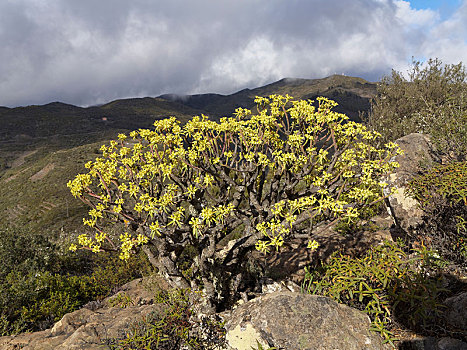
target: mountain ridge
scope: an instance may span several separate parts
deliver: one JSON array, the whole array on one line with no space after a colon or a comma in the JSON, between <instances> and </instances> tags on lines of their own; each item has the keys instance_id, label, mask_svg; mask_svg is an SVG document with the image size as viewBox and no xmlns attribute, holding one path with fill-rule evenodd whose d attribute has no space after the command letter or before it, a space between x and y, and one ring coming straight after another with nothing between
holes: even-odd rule
<instances>
[{"instance_id":1,"label":"mountain ridge","mask_svg":"<svg viewBox=\"0 0 467 350\"><path fill-rule=\"evenodd\" d=\"M208 113L220 116L230 115L237 107L250 108L254 107L254 96L266 96L272 94L288 94L299 99L314 99L319 96L323 96L336 100L339 104L335 111L347 114L353 120L359 121L360 112L367 112L370 106L369 101L372 97L376 95L376 83L372 83L367 81L362 78L339 75L333 75L328 77L317 79L291 78L284 78L272 83L259 87L251 89L244 89L231 94L225 95L212 93L206 94L184 95L168 94L160 95L159 98L176 101L190 107L207 111Z\"/></svg>"},{"instance_id":2,"label":"mountain ridge","mask_svg":"<svg viewBox=\"0 0 467 350\"><path fill-rule=\"evenodd\" d=\"M365 98L372 98L376 93L376 83L369 82L360 77L352 77L341 75L332 75L327 77L314 79L300 78L283 78L275 82L270 83L263 86L252 88L247 88L228 94L221 94L212 92L199 94L176 94L170 93L164 94L154 97L149 96L143 97L132 97L113 100L102 104L83 107L59 101L54 101L40 105L36 104L25 106L12 107L0 106L0 114L6 112L15 112L33 109L62 108L71 108L89 111L95 111L103 108L106 109L111 105L117 102L122 103L130 103L134 101L163 101L178 102L182 105L190 105L186 101L204 99L231 99L240 96L247 96L249 97L270 95L274 93L281 94L283 89L291 90L296 93L292 96L296 98L301 98L308 93L313 92L320 92L324 93L329 90L338 89L342 89L356 93ZM303 89L307 90L305 94ZM203 106L207 106L204 102Z\"/></svg>"}]
</instances>

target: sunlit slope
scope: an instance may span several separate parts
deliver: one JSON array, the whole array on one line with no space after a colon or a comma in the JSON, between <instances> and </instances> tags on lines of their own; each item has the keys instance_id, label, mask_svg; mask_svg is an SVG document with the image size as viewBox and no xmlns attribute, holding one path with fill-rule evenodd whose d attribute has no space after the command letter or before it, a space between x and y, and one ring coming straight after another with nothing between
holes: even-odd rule
<instances>
[{"instance_id":1,"label":"sunlit slope","mask_svg":"<svg viewBox=\"0 0 467 350\"><path fill-rule=\"evenodd\" d=\"M60 233L66 234L78 230L82 230L82 218L86 213L86 206L72 197L66 185L68 181L81 172L85 172L84 163L96 157L100 143L95 143L64 150L50 152L43 148L25 152L15 160L13 167L5 171L0 177L0 225L20 225L28 227L33 232L56 236Z\"/></svg>"}]
</instances>

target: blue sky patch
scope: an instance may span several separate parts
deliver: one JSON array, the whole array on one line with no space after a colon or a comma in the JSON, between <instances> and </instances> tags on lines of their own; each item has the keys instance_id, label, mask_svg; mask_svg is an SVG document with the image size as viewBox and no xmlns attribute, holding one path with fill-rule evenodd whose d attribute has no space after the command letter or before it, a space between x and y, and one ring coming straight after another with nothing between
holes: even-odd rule
<instances>
[{"instance_id":1,"label":"blue sky patch","mask_svg":"<svg viewBox=\"0 0 467 350\"><path fill-rule=\"evenodd\" d=\"M410 0L411 7L417 9L427 9L438 10L440 14L442 20L444 20L451 16L462 3L462 0Z\"/></svg>"}]
</instances>

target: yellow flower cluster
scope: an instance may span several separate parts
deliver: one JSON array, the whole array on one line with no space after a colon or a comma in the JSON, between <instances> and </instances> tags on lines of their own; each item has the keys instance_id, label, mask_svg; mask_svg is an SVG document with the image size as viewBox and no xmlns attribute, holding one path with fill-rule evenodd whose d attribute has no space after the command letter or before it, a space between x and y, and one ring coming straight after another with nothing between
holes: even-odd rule
<instances>
[{"instance_id":1,"label":"yellow flower cluster","mask_svg":"<svg viewBox=\"0 0 467 350\"><path fill-rule=\"evenodd\" d=\"M149 241L147 237L140 234L135 238L126 232L125 233L120 235L121 249L120 255L120 259L127 261L130 257L130 252L133 247L136 246L140 245L145 244Z\"/></svg>"},{"instance_id":2,"label":"yellow flower cluster","mask_svg":"<svg viewBox=\"0 0 467 350\"><path fill-rule=\"evenodd\" d=\"M222 224L227 216L230 215L234 208L233 204L229 203L231 204L226 205L222 205L215 207L207 207L202 209L199 217L192 217L189 222L192 229L193 236L197 238L201 232L204 228L208 228L212 225Z\"/></svg>"},{"instance_id":3,"label":"yellow flower cluster","mask_svg":"<svg viewBox=\"0 0 467 350\"><path fill-rule=\"evenodd\" d=\"M284 237L289 233L290 229L286 228L280 221L279 219L275 218L268 222L262 222L256 225L256 229L265 236L269 240L259 240L256 244L256 249L264 253L269 252L269 247L272 246L277 250L283 245L284 241Z\"/></svg>"}]
</instances>

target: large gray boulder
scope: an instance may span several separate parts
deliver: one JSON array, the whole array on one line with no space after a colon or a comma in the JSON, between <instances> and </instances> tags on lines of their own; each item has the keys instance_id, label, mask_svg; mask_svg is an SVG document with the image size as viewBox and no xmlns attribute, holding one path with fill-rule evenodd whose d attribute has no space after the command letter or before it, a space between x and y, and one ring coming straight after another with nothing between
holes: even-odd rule
<instances>
[{"instance_id":1,"label":"large gray boulder","mask_svg":"<svg viewBox=\"0 0 467 350\"><path fill-rule=\"evenodd\" d=\"M441 160L436 155L434 147L430 140L429 136L417 133L412 133L401 138L395 141L400 147L404 151L403 155L396 156L394 160L398 162L400 166L385 179L391 186L396 188L397 192L388 198L390 212L394 218L396 225L409 234L413 234L416 227L422 223L424 213L420 208L418 202L407 194L407 183L415 177L423 167L430 167Z\"/></svg>"},{"instance_id":2,"label":"large gray boulder","mask_svg":"<svg viewBox=\"0 0 467 350\"><path fill-rule=\"evenodd\" d=\"M370 321L367 315L360 311L338 303L327 297L282 291L260 296L239 306L230 313L225 313L223 316L226 323L228 345L234 350L251 350L251 346L256 345L257 340L266 350L270 345L281 349L308 350L332 350L336 349L349 350L367 350L390 349L388 345L383 345L382 338L377 334L369 331Z\"/></svg>"},{"instance_id":3,"label":"large gray boulder","mask_svg":"<svg viewBox=\"0 0 467 350\"><path fill-rule=\"evenodd\" d=\"M446 308L444 315L447 324L455 329L463 332L467 334L467 292L463 292L455 296L448 298L444 301Z\"/></svg>"},{"instance_id":4,"label":"large gray boulder","mask_svg":"<svg viewBox=\"0 0 467 350\"><path fill-rule=\"evenodd\" d=\"M457 339L446 337L439 338L433 337L418 337L414 339L405 340L398 344L398 349L401 350L467 350L467 343Z\"/></svg>"}]
</instances>

